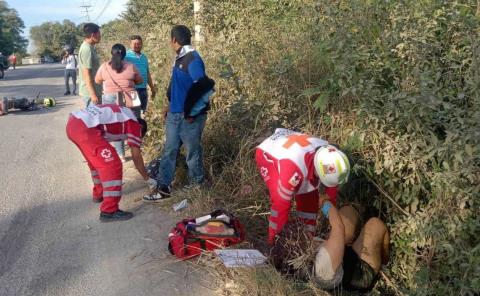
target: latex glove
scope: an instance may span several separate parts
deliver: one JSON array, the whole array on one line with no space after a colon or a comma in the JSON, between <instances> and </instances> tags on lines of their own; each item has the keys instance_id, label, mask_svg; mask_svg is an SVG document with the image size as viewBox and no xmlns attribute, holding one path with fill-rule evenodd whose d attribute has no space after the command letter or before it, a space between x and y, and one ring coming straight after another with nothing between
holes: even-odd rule
<instances>
[{"instance_id":1,"label":"latex glove","mask_svg":"<svg viewBox=\"0 0 480 296\"><path fill-rule=\"evenodd\" d=\"M157 186L157 181L155 179L151 178L150 177L147 181L147 183L149 187L150 190L152 190L156 188Z\"/></svg>"}]
</instances>

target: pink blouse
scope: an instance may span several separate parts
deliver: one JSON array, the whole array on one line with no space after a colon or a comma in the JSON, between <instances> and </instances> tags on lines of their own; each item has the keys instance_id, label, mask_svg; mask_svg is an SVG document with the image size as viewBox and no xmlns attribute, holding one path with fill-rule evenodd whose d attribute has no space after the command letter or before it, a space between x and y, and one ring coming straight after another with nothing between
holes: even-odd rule
<instances>
[{"instance_id":1,"label":"pink blouse","mask_svg":"<svg viewBox=\"0 0 480 296\"><path fill-rule=\"evenodd\" d=\"M111 94L123 91L126 92L135 90L135 81L141 77L139 72L135 65L127 62L123 62L123 69L121 73L118 73L107 63L102 64L98 70L95 78L97 81L99 77L103 82L103 88L104 94ZM116 84L113 82L115 80Z\"/></svg>"}]
</instances>

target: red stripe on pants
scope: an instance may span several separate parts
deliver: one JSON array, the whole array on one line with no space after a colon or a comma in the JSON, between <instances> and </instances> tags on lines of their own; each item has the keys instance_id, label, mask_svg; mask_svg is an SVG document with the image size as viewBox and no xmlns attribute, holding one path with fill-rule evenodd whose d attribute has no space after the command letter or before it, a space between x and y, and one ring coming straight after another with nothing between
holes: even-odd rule
<instances>
[{"instance_id":1,"label":"red stripe on pants","mask_svg":"<svg viewBox=\"0 0 480 296\"><path fill-rule=\"evenodd\" d=\"M120 185L104 187L100 184L94 184L93 193L94 198L100 198L99 194L103 194L103 201L100 207L101 212L112 213L118 210L118 206L121 196L122 164L115 150L102 136L100 129L96 128L87 128L83 121L71 116L67 124L66 130L68 138L77 145L86 160L91 171L97 171L100 181L105 184L112 184L112 182L120 181Z\"/></svg>"}]
</instances>

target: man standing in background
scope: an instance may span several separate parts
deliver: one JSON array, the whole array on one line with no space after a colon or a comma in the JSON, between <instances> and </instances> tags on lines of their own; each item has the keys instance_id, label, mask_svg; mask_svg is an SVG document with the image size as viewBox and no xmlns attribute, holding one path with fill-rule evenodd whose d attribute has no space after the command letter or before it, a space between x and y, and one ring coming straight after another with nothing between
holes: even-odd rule
<instances>
[{"instance_id":1,"label":"man standing in background","mask_svg":"<svg viewBox=\"0 0 480 296\"><path fill-rule=\"evenodd\" d=\"M127 51L125 61L129 62L135 65L139 71L143 79L143 82L135 86L141 101L141 109L144 113L146 111L148 102L147 82L150 88L151 92L152 99L156 94L156 87L153 82L149 69L149 65L147 56L141 52L143 47L143 42L141 36L137 35L130 36L130 45L131 49Z\"/></svg>"},{"instance_id":2,"label":"man standing in background","mask_svg":"<svg viewBox=\"0 0 480 296\"><path fill-rule=\"evenodd\" d=\"M99 59L96 50L94 46L100 42L101 38L100 27L93 23L87 23L83 26L84 40L80 48L78 56L79 58L79 67L80 71L79 78L79 93L87 107L90 103L97 104L101 103L102 86L94 83L94 78L99 67Z\"/></svg>"},{"instance_id":3,"label":"man standing in background","mask_svg":"<svg viewBox=\"0 0 480 296\"><path fill-rule=\"evenodd\" d=\"M10 62L14 70L16 69L16 66L17 58L14 52L10 57L9 60L10 58Z\"/></svg>"},{"instance_id":4,"label":"man standing in background","mask_svg":"<svg viewBox=\"0 0 480 296\"><path fill-rule=\"evenodd\" d=\"M66 46L64 55L62 59L62 64L66 65L65 66L65 72L64 76L66 92L64 94L65 96L71 94L76 95L76 85L77 75L76 71L77 67L77 62L76 58L74 54L74 50L72 46ZM72 94L70 91L69 82L70 78L72 79L73 90Z\"/></svg>"}]
</instances>

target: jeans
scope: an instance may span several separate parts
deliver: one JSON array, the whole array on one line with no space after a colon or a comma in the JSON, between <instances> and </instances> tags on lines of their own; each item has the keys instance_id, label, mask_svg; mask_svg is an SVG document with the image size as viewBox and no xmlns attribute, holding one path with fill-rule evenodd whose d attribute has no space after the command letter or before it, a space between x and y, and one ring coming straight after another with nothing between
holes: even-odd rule
<instances>
[{"instance_id":1,"label":"jeans","mask_svg":"<svg viewBox=\"0 0 480 296\"><path fill-rule=\"evenodd\" d=\"M160 168L157 177L159 185L171 185L174 177L177 155L179 151L181 142L185 146L186 152L186 160L188 168L188 173L191 183L196 184L201 184L204 178L203 159L203 149L201 145L201 138L206 119L206 114L202 114L197 116L191 124L185 120L183 113L172 113L168 112L166 120L166 141L162 157L160 161Z\"/></svg>"},{"instance_id":2,"label":"jeans","mask_svg":"<svg viewBox=\"0 0 480 296\"><path fill-rule=\"evenodd\" d=\"M138 93L141 103L141 109L144 113L146 111L148 102L148 93L146 88L137 88L136 90Z\"/></svg>"},{"instance_id":3,"label":"jeans","mask_svg":"<svg viewBox=\"0 0 480 296\"><path fill-rule=\"evenodd\" d=\"M70 92L69 81L71 76L72 80L73 86L73 92L71 93L75 94L76 90L76 84L77 74L75 69L65 69L65 73L64 76L66 92Z\"/></svg>"}]
</instances>

